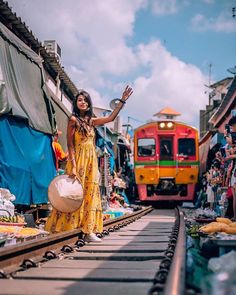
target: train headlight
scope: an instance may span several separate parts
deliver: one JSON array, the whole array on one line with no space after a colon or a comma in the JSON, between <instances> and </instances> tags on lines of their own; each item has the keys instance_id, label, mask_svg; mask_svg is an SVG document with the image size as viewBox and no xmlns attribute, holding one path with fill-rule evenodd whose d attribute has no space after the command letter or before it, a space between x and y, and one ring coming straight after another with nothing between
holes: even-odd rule
<instances>
[{"instance_id":1,"label":"train headlight","mask_svg":"<svg viewBox=\"0 0 236 295\"><path fill-rule=\"evenodd\" d=\"M163 122L164 121L158 123L158 128L162 130L173 130L175 125L174 124L174 123L169 121Z\"/></svg>"}]
</instances>

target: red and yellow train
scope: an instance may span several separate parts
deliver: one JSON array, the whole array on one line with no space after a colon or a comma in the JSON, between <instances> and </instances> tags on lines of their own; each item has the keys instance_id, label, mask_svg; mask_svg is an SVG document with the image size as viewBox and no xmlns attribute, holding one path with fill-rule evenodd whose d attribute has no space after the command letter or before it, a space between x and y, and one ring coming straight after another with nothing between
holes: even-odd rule
<instances>
[{"instance_id":1,"label":"red and yellow train","mask_svg":"<svg viewBox=\"0 0 236 295\"><path fill-rule=\"evenodd\" d=\"M182 201L193 201L195 192L195 188L198 181L199 167L199 160L198 133L197 129L186 124L170 120L161 120L163 121L151 122L137 128L134 133L134 168L135 176L138 192L139 200L144 201L161 201L165 200Z\"/></svg>"}]
</instances>

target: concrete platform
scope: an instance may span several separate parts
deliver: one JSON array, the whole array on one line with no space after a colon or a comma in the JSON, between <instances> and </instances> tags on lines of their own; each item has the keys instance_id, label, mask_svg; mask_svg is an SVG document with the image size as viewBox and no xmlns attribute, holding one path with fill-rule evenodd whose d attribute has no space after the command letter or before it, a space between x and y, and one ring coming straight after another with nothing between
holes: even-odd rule
<instances>
[{"instance_id":1,"label":"concrete platform","mask_svg":"<svg viewBox=\"0 0 236 295\"><path fill-rule=\"evenodd\" d=\"M114 246L122 246L120 245L126 246L130 245L137 246L149 245L155 247L160 243L165 243L165 241L148 241L141 241L143 242L133 240L131 241L127 239L110 239L104 238L101 243L86 243L86 246L78 249L82 249L85 247L90 247L96 245L97 247L113 245Z\"/></svg>"},{"instance_id":2,"label":"concrete platform","mask_svg":"<svg viewBox=\"0 0 236 295\"><path fill-rule=\"evenodd\" d=\"M152 234L146 234L141 231L136 233L132 232L124 233L126 232L121 233L117 232L111 234L113 235L105 236L103 239L103 241L116 239L118 238L120 239L130 237L130 240L132 240L136 241L142 237L143 240L149 240L149 238L154 238L160 240L158 241L162 241L164 239L169 239L170 233L163 233L158 235L156 234L150 233Z\"/></svg>"},{"instance_id":3,"label":"concrete platform","mask_svg":"<svg viewBox=\"0 0 236 295\"><path fill-rule=\"evenodd\" d=\"M102 240L106 243L108 241L122 241L122 240L127 242L145 242L143 243L152 242L157 242L168 241L168 236L163 236L165 237L159 236L124 236L116 235L112 235L108 237L106 237Z\"/></svg>"},{"instance_id":4,"label":"concrete platform","mask_svg":"<svg viewBox=\"0 0 236 295\"><path fill-rule=\"evenodd\" d=\"M71 254L65 257L68 259L79 260L87 260L85 259L92 260L107 260L126 261L143 261L157 259L163 259L164 250L163 248L163 252L153 253L111 253L103 253L105 252L100 253L96 253L96 255L91 255L91 253L87 252L79 252Z\"/></svg>"},{"instance_id":5,"label":"concrete platform","mask_svg":"<svg viewBox=\"0 0 236 295\"><path fill-rule=\"evenodd\" d=\"M126 236L134 237L137 236L142 237L140 236L145 237L159 237L157 238L168 237L170 234L170 232L166 233L167 232L156 234L155 234L151 232L143 232L143 230L140 234L140 232L133 233L135 232L121 233L120 232L117 236L123 237Z\"/></svg>"},{"instance_id":6,"label":"concrete platform","mask_svg":"<svg viewBox=\"0 0 236 295\"><path fill-rule=\"evenodd\" d=\"M147 270L139 269L140 270L132 269L124 269L119 271L119 272L115 269L81 269L69 268L65 269L61 268L45 268L35 269L35 268L30 270L22 272L17 273L14 277L19 278L42 279L43 278L47 280L61 280L63 277L63 280L74 280L79 281L77 280L90 281L97 281L128 282L151 282L154 276L158 269Z\"/></svg>"},{"instance_id":7,"label":"concrete platform","mask_svg":"<svg viewBox=\"0 0 236 295\"><path fill-rule=\"evenodd\" d=\"M141 263L137 261L114 261L82 260L75 260L63 259L63 264L61 260L52 260L46 263L41 265L41 268L62 268L91 269L95 268L104 269L127 269L131 270L136 269L136 270L155 269L159 267L160 261L158 260L154 260L144 261Z\"/></svg>"},{"instance_id":8,"label":"concrete platform","mask_svg":"<svg viewBox=\"0 0 236 295\"><path fill-rule=\"evenodd\" d=\"M161 228L151 229L143 229L142 232L145 233L160 234L168 232L172 232L172 227L159 227ZM140 232L140 230L138 229L131 229L126 231L125 228L122 228L118 231L121 233L125 232L134 233Z\"/></svg>"},{"instance_id":9,"label":"concrete platform","mask_svg":"<svg viewBox=\"0 0 236 295\"><path fill-rule=\"evenodd\" d=\"M149 245L151 244L141 245L129 244L122 246L124 245L104 245L104 244L98 247L97 245L84 246L84 247L78 249L78 252L88 252L97 253L104 252L122 253L120 252L127 253L136 253L141 256L141 253L153 253L162 251L166 249L167 245L167 243L157 243L151 246Z\"/></svg>"},{"instance_id":10,"label":"concrete platform","mask_svg":"<svg viewBox=\"0 0 236 295\"><path fill-rule=\"evenodd\" d=\"M38 280L1 280L0 295L38 295L46 294L55 295L109 295L113 294L126 295L142 295L147 294L147 290L152 286L152 282L141 282L143 283L135 282L136 283L129 282L125 283L119 282L120 283L112 282L80 282L70 281L56 280L52 281Z\"/></svg>"}]
</instances>

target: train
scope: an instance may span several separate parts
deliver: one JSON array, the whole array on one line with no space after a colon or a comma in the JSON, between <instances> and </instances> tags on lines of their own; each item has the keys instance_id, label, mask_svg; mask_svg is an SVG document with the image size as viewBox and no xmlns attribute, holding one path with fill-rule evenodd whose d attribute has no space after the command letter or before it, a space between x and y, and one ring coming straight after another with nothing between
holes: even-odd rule
<instances>
[{"instance_id":1,"label":"train","mask_svg":"<svg viewBox=\"0 0 236 295\"><path fill-rule=\"evenodd\" d=\"M171 120L158 120L160 121L150 122L143 125L134 130L134 172L138 195L138 199L143 202L148 201L152 202L163 201L194 201L195 193L199 176L199 135L197 129L184 123Z\"/></svg>"}]
</instances>

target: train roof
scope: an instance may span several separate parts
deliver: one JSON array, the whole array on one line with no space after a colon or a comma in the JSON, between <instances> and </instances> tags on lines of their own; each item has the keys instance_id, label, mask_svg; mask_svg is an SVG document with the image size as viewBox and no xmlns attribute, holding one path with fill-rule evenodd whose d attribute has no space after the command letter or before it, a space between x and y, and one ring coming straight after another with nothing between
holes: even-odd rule
<instances>
[{"instance_id":1,"label":"train roof","mask_svg":"<svg viewBox=\"0 0 236 295\"><path fill-rule=\"evenodd\" d=\"M193 129L198 132L198 129L197 128L192 126L188 124L183 122L170 119L164 119L160 120L157 120L149 122L146 123L141 125L134 129L134 131L138 131L140 129L148 126L149 125L155 124L161 122L171 122L175 124L182 125L183 125L192 129Z\"/></svg>"}]
</instances>

